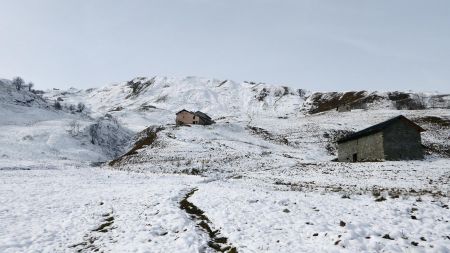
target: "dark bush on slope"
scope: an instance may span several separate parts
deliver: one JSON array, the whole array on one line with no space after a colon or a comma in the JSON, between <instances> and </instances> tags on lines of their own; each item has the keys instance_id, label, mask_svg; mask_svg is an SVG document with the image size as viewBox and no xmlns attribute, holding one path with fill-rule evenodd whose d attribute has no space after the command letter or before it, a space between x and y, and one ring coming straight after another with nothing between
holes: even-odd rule
<instances>
[{"instance_id":1,"label":"dark bush on slope","mask_svg":"<svg viewBox=\"0 0 450 253\"><path fill-rule=\"evenodd\" d=\"M91 143L100 146L106 154L110 157L116 157L122 153L130 141L132 137L131 132L121 127L117 120L107 113L105 116L100 118L93 124L88 128Z\"/></svg>"}]
</instances>

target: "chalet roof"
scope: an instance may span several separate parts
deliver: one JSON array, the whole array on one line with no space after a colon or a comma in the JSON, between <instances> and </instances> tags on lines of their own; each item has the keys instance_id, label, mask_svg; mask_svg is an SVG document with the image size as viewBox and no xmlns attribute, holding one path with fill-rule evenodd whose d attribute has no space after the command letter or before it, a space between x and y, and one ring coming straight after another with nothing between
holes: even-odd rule
<instances>
[{"instance_id":1,"label":"chalet roof","mask_svg":"<svg viewBox=\"0 0 450 253\"><path fill-rule=\"evenodd\" d=\"M193 112L183 109L176 113L176 115L177 115L183 112L187 112L193 114L195 114Z\"/></svg>"},{"instance_id":2,"label":"chalet roof","mask_svg":"<svg viewBox=\"0 0 450 253\"><path fill-rule=\"evenodd\" d=\"M195 115L203 119L208 120L212 120L208 115L200 111L198 111L194 113Z\"/></svg>"},{"instance_id":3,"label":"chalet roof","mask_svg":"<svg viewBox=\"0 0 450 253\"><path fill-rule=\"evenodd\" d=\"M390 126L394 123L400 120L406 122L406 123L420 132L425 131L423 128L413 122L402 115L400 115L380 123L367 128L357 132L349 135L337 141L338 143L342 143L359 138L377 133L385 129Z\"/></svg>"}]
</instances>

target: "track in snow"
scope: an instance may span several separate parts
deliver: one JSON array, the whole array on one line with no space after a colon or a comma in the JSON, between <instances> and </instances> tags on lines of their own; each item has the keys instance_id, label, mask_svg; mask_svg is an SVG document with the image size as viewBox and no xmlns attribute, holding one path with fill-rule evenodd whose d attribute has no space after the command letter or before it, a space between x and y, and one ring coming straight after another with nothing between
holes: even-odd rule
<instances>
[{"instance_id":1,"label":"track in snow","mask_svg":"<svg viewBox=\"0 0 450 253\"><path fill-rule=\"evenodd\" d=\"M101 247L102 246L95 244L100 238L105 236L108 232L115 228L114 223L115 219L113 215L113 211L102 215L102 220L100 225L96 228L92 230L84 236L83 242L79 243L69 246L69 248L74 248L78 253L87 252L99 252Z\"/></svg>"},{"instance_id":2,"label":"track in snow","mask_svg":"<svg viewBox=\"0 0 450 253\"><path fill-rule=\"evenodd\" d=\"M220 235L220 230L212 230L213 224L209 219L204 213L204 212L188 200L198 189L196 188L191 189L180 202L180 209L184 210L192 219L192 220L197 221L197 225L208 234L210 239L208 242L208 246L218 252L237 253L237 249L228 242L228 238Z\"/></svg>"}]
</instances>

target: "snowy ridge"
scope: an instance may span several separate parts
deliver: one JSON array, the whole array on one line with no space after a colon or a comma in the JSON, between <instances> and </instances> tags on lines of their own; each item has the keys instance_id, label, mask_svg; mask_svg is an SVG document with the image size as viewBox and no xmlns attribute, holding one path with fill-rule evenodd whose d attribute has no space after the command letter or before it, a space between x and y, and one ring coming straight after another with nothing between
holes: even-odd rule
<instances>
[{"instance_id":1,"label":"snowy ridge","mask_svg":"<svg viewBox=\"0 0 450 253\"><path fill-rule=\"evenodd\" d=\"M221 118L246 120L262 115L275 117L290 114L297 114L304 101L304 95L291 88L244 82L238 83L228 80L209 79L196 77L177 78L159 77L151 78L136 78L127 82L115 84L97 89L91 89L84 91L51 91L45 96L51 99L62 98L73 103L83 100L93 113L110 113L120 119L124 119L123 123L127 126L128 117L133 118L135 125L129 127L135 129L136 123L141 125L137 131L141 130L150 123L155 124L166 124L175 122L172 114L182 109L193 110L199 110L211 115L216 120ZM145 122L136 122L140 116ZM131 110L134 115L128 115Z\"/></svg>"},{"instance_id":2,"label":"snowy ridge","mask_svg":"<svg viewBox=\"0 0 450 253\"><path fill-rule=\"evenodd\" d=\"M112 106L121 106L133 109L138 109L144 106L153 106L157 108L174 112L178 111L184 108L190 110L201 110L207 113L213 113L217 117L221 117L252 114L261 110L270 108L269 113L276 113L291 112L294 108L285 108L276 110L276 102L288 104L295 101L299 104L303 101L299 96L294 93L289 91L285 95L281 87L271 86L264 84L237 83L233 81L188 77L181 79L162 77L154 77L152 78L136 78L124 84L103 88L90 95L89 100L98 102L93 104L97 104L101 101ZM137 86L137 92L133 93L133 85ZM260 101L255 97L263 93ZM283 100L282 96L286 96Z\"/></svg>"},{"instance_id":3,"label":"snowy ridge","mask_svg":"<svg viewBox=\"0 0 450 253\"><path fill-rule=\"evenodd\" d=\"M376 92L360 91L338 92L312 92L301 89L296 89L285 86L276 86L263 83L247 82L240 83L230 80L222 80L197 77L173 78L157 76L151 78L139 77L127 82L118 83L95 89L82 90L70 89L66 91L51 90L44 96L54 100L59 97L73 104L83 101L94 115L110 113L120 119L124 118L123 124L140 132L149 122L153 124L164 124L173 123L172 114L182 109L195 111L199 110L211 115L215 119L225 119L233 121L246 121L261 117L282 117L315 113L336 109L338 105L349 104L354 109L390 109L394 110L396 106L402 109L413 109L407 107L419 103L425 108L450 108L450 94L402 92ZM134 126L128 125L126 117L130 117ZM141 128L135 128L138 123ZM137 122L139 118L144 122ZM129 115L131 110L133 115Z\"/></svg>"}]
</instances>

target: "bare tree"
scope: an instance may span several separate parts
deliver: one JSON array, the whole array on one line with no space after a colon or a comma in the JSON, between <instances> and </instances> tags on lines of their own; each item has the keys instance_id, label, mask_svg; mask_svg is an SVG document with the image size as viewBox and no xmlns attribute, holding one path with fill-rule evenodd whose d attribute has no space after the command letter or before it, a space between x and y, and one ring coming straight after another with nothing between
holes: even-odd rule
<instances>
[{"instance_id":1,"label":"bare tree","mask_svg":"<svg viewBox=\"0 0 450 253\"><path fill-rule=\"evenodd\" d=\"M61 110L62 108L61 103L60 105L59 101L55 101L54 106L55 109L57 110Z\"/></svg>"},{"instance_id":2,"label":"bare tree","mask_svg":"<svg viewBox=\"0 0 450 253\"><path fill-rule=\"evenodd\" d=\"M25 82L24 81L21 77L15 77L12 82L12 83L16 88L17 90L21 90L21 89Z\"/></svg>"},{"instance_id":3,"label":"bare tree","mask_svg":"<svg viewBox=\"0 0 450 253\"><path fill-rule=\"evenodd\" d=\"M425 109L427 108L426 97L424 94L418 94L416 95L417 97L417 103L419 107L419 109Z\"/></svg>"},{"instance_id":4,"label":"bare tree","mask_svg":"<svg viewBox=\"0 0 450 253\"><path fill-rule=\"evenodd\" d=\"M28 85L28 90L31 91L34 86L34 83L33 82L29 82Z\"/></svg>"},{"instance_id":5,"label":"bare tree","mask_svg":"<svg viewBox=\"0 0 450 253\"><path fill-rule=\"evenodd\" d=\"M68 108L72 114L73 113L75 112L75 106L71 104L71 106L70 104Z\"/></svg>"},{"instance_id":6,"label":"bare tree","mask_svg":"<svg viewBox=\"0 0 450 253\"><path fill-rule=\"evenodd\" d=\"M73 136L77 136L80 132L80 123L76 120L74 120L69 123L70 130L69 128L69 133Z\"/></svg>"},{"instance_id":7,"label":"bare tree","mask_svg":"<svg viewBox=\"0 0 450 253\"><path fill-rule=\"evenodd\" d=\"M81 102L79 103L78 104L77 106L78 112L83 112L83 110L84 110L86 106L82 103Z\"/></svg>"},{"instance_id":8,"label":"bare tree","mask_svg":"<svg viewBox=\"0 0 450 253\"><path fill-rule=\"evenodd\" d=\"M304 97L306 94L306 90L302 89L298 89L297 92L300 97Z\"/></svg>"}]
</instances>

